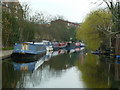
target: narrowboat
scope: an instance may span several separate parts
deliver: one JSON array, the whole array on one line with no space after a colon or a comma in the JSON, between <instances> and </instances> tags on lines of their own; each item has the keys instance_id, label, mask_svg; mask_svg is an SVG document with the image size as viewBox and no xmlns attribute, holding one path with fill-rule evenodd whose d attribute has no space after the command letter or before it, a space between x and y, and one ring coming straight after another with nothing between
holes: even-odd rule
<instances>
[{"instance_id":1,"label":"narrowboat","mask_svg":"<svg viewBox=\"0 0 120 90\"><path fill-rule=\"evenodd\" d=\"M105 52L102 52L97 50L95 51L91 51L92 54L101 55L109 55Z\"/></svg>"},{"instance_id":2,"label":"narrowboat","mask_svg":"<svg viewBox=\"0 0 120 90\"><path fill-rule=\"evenodd\" d=\"M68 41L66 48L65 49L69 51L72 49L73 49L77 48L75 47L75 43L73 43L70 41L69 43Z\"/></svg>"},{"instance_id":3,"label":"narrowboat","mask_svg":"<svg viewBox=\"0 0 120 90\"><path fill-rule=\"evenodd\" d=\"M76 42L75 44L76 48L81 46L80 42Z\"/></svg>"},{"instance_id":4,"label":"narrowboat","mask_svg":"<svg viewBox=\"0 0 120 90\"><path fill-rule=\"evenodd\" d=\"M23 43L16 43L14 47L13 53L12 53L11 57L14 61L21 62L25 62L36 61L37 60L44 55L45 55L46 51L46 49L45 45L40 44L36 44L33 42L34 43L29 42L25 42Z\"/></svg>"},{"instance_id":5,"label":"narrowboat","mask_svg":"<svg viewBox=\"0 0 120 90\"><path fill-rule=\"evenodd\" d=\"M67 43L63 42L62 43L58 42L53 42L52 45L53 45L53 49L56 50L62 49L66 47L67 45Z\"/></svg>"},{"instance_id":6,"label":"narrowboat","mask_svg":"<svg viewBox=\"0 0 120 90\"><path fill-rule=\"evenodd\" d=\"M65 48L67 45L67 43L63 42L64 43L59 43L58 45L60 49Z\"/></svg>"},{"instance_id":7,"label":"narrowboat","mask_svg":"<svg viewBox=\"0 0 120 90\"><path fill-rule=\"evenodd\" d=\"M80 45L81 43L80 47L85 47L85 44L81 42Z\"/></svg>"},{"instance_id":8,"label":"narrowboat","mask_svg":"<svg viewBox=\"0 0 120 90\"><path fill-rule=\"evenodd\" d=\"M116 58L120 60L120 55L116 55Z\"/></svg>"},{"instance_id":9,"label":"narrowboat","mask_svg":"<svg viewBox=\"0 0 120 90\"><path fill-rule=\"evenodd\" d=\"M54 51L59 49L58 42L52 42L53 50Z\"/></svg>"},{"instance_id":10,"label":"narrowboat","mask_svg":"<svg viewBox=\"0 0 120 90\"><path fill-rule=\"evenodd\" d=\"M85 47L85 44L81 42L76 42L75 45L76 48Z\"/></svg>"},{"instance_id":11,"label":"narrowboat","mask_svg":"<svg viewBox=\"0 0 120 90\"><path fill-rule=\"evenodd\" d=\"M51 42L46 40L44 40L40 43L44 45L45 45L47 51L53 51L53 47Z\"/></svg>"}]
</instances>

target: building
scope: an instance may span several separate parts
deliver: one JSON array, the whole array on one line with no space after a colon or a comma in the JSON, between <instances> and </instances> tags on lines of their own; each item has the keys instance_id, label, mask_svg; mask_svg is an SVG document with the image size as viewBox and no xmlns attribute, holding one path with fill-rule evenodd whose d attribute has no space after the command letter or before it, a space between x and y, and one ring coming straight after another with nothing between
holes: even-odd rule
<instances>
[{"instance_id":1,"label":"building","mask_svg":"<svg viewBox=\"0 0 120 90\"><path fill-rule=\"evenodd\" d=\"M22 18L23 16L23 12L22 7L19 1L17 0L14 1L16 2L8 2L11 0L4 0L4 2L2 2L2 11L4 11L12 15L13 17L13 15L17 18Z\"/></svg>"},{"instance_id":2,"label":"building","mask_svg":"<svg viewBox=\"0 0 120 90\"><path fill-rule=\"evenodd\" d=\"M75 23L73 22L67 21L60 19L52 21L51 20L51 24L55 22L63 22L65 24L67 24L65 25L69 28L70 27L78 27L79 25L79 23Z\"/></svg>"}]
</instances>

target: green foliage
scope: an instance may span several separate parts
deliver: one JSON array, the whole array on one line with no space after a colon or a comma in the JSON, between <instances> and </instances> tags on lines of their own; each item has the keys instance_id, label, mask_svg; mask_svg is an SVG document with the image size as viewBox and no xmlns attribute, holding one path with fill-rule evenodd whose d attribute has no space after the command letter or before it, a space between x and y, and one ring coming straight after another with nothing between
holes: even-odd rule
<instances>
[{"instance_id":1,"label":"green foliage","mask_svg":"<svg viewBox=\"0 0 120 90\"><path fill-rule=\"evenodd\" d=\"M102 10L98 10L98 11L91 12L82 24L77 31L76 38L77 36L77 39L84 41L89 49L95 50L101 46L107 38L107 34L106 36L107 32L106 31L105 32L106 28L108 28L111 22L110 19L111 21L111 15L107 12Z\"/></svg>"},{"instance_id":2,"label":"green foliage","mask_svg":"<svg viewBox=\"0 0 120 90\"><path fill-rule=\"evenodd\" d=\"M7 43L12 31L11 28L12 27L11 22L12 18L8 12L4 12L3 10L2 17L3 15L2 20L2 26L3 24L2 29L2 40L5 47Z\"/></svg>"},{"instance_id":3,"label":"green foliage","mask_svg":"<svg viewBox=\"0 0 120 90\"><path fill-rule=\"evenodd\" d=\"M49 40L64 41L69 41L71 37L72 38L73 38L74 41L75 39L76 27L72 27L72 26L68 28L67 23L66 24L65 20L57 19L59 20L51 21L51 24L40 24L36 25L35 30L35 34L36 38L34 39L39 40L45 39Z\"/></svg>"},{"instance_id":4,"label":"green foliage","mask_svg":"<svg viewBox=\"0 0 120 90\"><path fill-rule=\"evenodd\" d=\"M53 32L52 37L53 35L53 38L59 41L64 41L69 40L69 36L67 36L67 26L66 28L67 24L62 20L55 20L57 21L53 21L51 24L51 32Z\"/></svg>"},{"instance_id":5,"label":"green foliage","mask_svg":"<svg viewBox=\"0 0 120 90\"><path fill-rule=\"evenodd\" d=\"M2 48L2 50L13 50L13 47L8 47L6 48Z\"/></svg>"},{"instance_id":6,"label":"green foliage","mask_svg":"<svg viewBox=\"0 0 120 90\"><path fill-rule=\"evenodd\" d=\"M52 21L51 24L47 24L49 23L51 18L47 18L43 13L36 13L35 15L31 16L29 11L30 9L28 5L27 4L22 6L17 5L14 3L10 2L8 3L13 6L8 9L9 8L1 8L3 9L2 18L2 26L3 24L2 31L3 29L2 34L3 47L6 47L13 46L15 42L16 43L23 42L35 40L36 41L41 41L43 39L51 40L64 41L69 41L71 37L74 41L75 40L75 36L76 30L75 32L76 28L74 27L67 27L67 22L66 24L65 20L59 19ZM17 10L16 8L17 6Z\"/></svg>"},{"instance_id":7,"label":"green foliage","mask_svg":"<svg viewBox=\"0 0 120 90\"><path fill-rule=\"evenodd\" d=\"M13 5L11 7L7 8L3 7L2 10L2 17L3 15L2 20L2 26L3 24L2 31L2 41L3 47L6 47L13 46L15 43L20 42L32 40L34 38L34 34L33 23L30 23L32 22L26 20L25 18L24 20L23 13L24 12L26 11L24 10L22 10L21 6L19 6L12 2L9 2L9 5ZM17 10L16 8L17 6Z\"/></svg>"}]
</instances>

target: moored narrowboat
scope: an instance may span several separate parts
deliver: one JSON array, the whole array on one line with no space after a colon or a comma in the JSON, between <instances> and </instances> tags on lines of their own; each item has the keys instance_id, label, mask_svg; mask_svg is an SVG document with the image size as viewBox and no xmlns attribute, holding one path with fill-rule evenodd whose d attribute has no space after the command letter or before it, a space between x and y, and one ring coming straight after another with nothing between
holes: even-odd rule
<instances>
[{"instance_id":1,"label":"moored narrowboat","mask_svg":"<svg viewBox=\"0 0 120 90\"><path fill-rule=\"evenodd\" d=\"M76 48L85 47L85 44L81 42L76 42L75 45Z\"/></svg>"},{"instance_id":2,"label":"moored narrowboat","mask_svg":"<svg viewBox=\"0 0 120 90\"><path fill-rule=\"evenodd\" d=\"M59 43L61 42L53 42L52 45L53 45L53 49L56 50L62 49L66 47L67 45L67 43L65 42Z\"/></svg>"},{"instance_id":3,"label":"moored narrowboat","mask_svg":"<svg viewBox=\"0 0 120 90\"><path fill-rule=\"evenodd\" d=\"M51 42L46 40L44 40L41 42L44 46L45 45L47 51L53 51L53 47Z\"/></svg>"},{"instance_id":4,"label":"moored narrowboat","mask_svg":"<svg viewBox=\"0 0 120 90\"><path fill-rule=\"evenodd\" d=\"M15 44L13 52L11 56L14 61L21 62L28 62L38 60L38 58L43 57L41 56L45 55L46 51L46 49L45 45L40 44L36 44L33 42L34 43L25 42L23 43L17 43Z\"/></svg>"}]
</instances>

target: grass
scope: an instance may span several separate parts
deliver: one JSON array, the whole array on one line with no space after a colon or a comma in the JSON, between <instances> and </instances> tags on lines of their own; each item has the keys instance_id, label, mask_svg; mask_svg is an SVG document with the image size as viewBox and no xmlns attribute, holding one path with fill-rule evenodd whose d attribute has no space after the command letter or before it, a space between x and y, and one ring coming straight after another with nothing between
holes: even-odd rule
<instances>
[{"instance_id":1,"label":"grass","mask_svg":"<svg viewBox=\"0 0 120 90\"><path fill-rule=\"evenodd\" d=\"M2 50L13 50L13 47L5 47L7 48L2 48Z\"/></svg>"}]
</instances>

